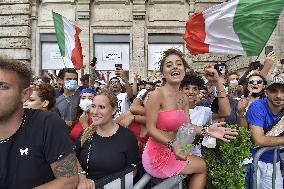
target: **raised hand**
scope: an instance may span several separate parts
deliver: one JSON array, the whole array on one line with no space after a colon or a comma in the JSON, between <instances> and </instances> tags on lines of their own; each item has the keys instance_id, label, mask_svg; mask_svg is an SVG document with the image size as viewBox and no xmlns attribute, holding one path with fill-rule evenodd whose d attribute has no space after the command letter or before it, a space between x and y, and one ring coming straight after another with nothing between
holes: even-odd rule
<instances>
[{"instance_id":1,"label":"raised hand","mask_svg":"<svg viewBox=\"0 0 284 189\"><path fill-rule=\"evenodd\" d=\"M248 107L249 100L245 98L242 98L238 103L237 107L237 111L239 115L243 115L246 111L247 105Z\"/></svg>"},{"instance_id":2,"label":"raised hand","mask_svg":"<svg viewBox=\"0 0 284 189\"><path fill-rule=\"evenodd\" d=\"M267 55L266 56L264 60L264 64L273 65L273 64L276 60L276 56L274 52L273 51L271 52Z\"/></svg>"},{"instance_id":3,"label":"raised hand","mask_svg":"<svg viewBox=\"0 0 284 189\"><path fill-rule=\"evenodd\" d=\"M217 70L215 69L214 68L212 65L206 65L204 69L206 79L210 81L216 82L219 78L219 76Z\"/></svg>"},{"instance_id":4,"label":"raised hand","mask_svg":"<svg viewBox=\"0 0 284 189\"><path fill-rule=\"evenodd\" d=\"M236 139L236 135L238 135L237 130L235 129L228 128L222 127L220 127L226 123L224 122L219 122L221 123L216 123L211 125L208 129L208 134L212 137L223 140L223 141L228 142L231 140L229 139Z\"/></svg>"}]
</instances>

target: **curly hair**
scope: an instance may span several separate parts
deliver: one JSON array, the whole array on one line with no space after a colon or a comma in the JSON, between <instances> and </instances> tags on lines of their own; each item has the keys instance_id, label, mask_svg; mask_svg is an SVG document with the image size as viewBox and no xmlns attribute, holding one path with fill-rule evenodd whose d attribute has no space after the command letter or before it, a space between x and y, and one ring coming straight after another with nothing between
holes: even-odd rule
<instances>
[{"instance_id":1,"label":"curly hair","mask_svg":"<svg viewBox=\"0 0 284 189\"><path fill-rule=\"evenodd\" d=\"M49 102L48 107L47 105L47 110L51 110L54 106L56 101L56 94L54 89L51 85L46 83L44 83L37 85L34 89L38 94L38 95L42 102L43 101L48 100Z\"/></svg>"},{"instance_id":2,"label":"curly hair","mask_svg":"<svg viewBox=\"0 0 284 189\"><path fill-rule=\"evenodd\" d=\"M96 96L103 95L107 97L112 108L116 108L118 105L118 101L117 97L112 91L107 89L104 89L102 90L96 94ZM91 138L96 130L96 126L94 125L91 126L86 128L85 128L82 134L81 139L81 148L85 143L85 142Z\"/></svg>"},{"instance_id":3,"label":"curly hair","mask_svg":"<svg viewBox=\"0 0 284 189\"><path fill-rule=\"evenodd\" d=\"M20 88L21 90L26 88L30 86L32 78L32 73L29 67L23 63L20 62L16 60L5 59L0 57L0 69L2 70L6 70L11 71L16 73L19 79L20 83Z\"/></svg>"},{"instance_id":4,"label":"curly hair","mask_svg":"<svg viewBox=\"0 0 284 189\"><path fill-rule=\"evenodd\" d=\"M182 81L181 82L180 89L181 89L186 86L189 85L193 85L197 86L199 90L203 88L204 88L205 83L203 79L202 78L202 77L195 75L186 74Z\"/></svg>"},{"instance_id":5,"label":"curly hair","mask_svg":"<svg viewBox=\"0 0 284 189\"><path fill-rule=\"evenodd\" d=\"M173 48L172 48L165 50L163 53L162 58L159 63L160 63L160 72L163 73L163 67L165 63L166 58L171 55L176 55L181 58L185 70L189 69L189 67L185 59L184 60L184 55L180 50Z\"/></svg>"}]
</instances>

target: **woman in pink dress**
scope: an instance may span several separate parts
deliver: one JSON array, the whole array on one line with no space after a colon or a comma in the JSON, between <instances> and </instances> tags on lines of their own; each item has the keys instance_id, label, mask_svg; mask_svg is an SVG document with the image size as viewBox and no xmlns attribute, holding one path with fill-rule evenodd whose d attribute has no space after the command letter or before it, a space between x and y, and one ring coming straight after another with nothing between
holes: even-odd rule
<instances>
[{"instance_id":1,"label":"woman in pink dress","mask_svg":"<svg viewBox=\"0 0 284 189\"><path fill-rule=\"evenodd\" d=\"M205 187L206 179L206 162L200 157L190 155L186 156L178 149L174 140L177 131L182 124L186 122L190 122L188 110L189 110L187 96L180 91L179 90L180 83L185 75L185 69L187 65L182 53L175 49L168 49L164 54L160 66L160 70L166 80L166 84L153 92L147 101L146 110L146 125L148 133L150 137L147 143L142 156L142 162L145 169L152 176L159 178L166 178L180 174L191 175L189 186L190 189L200 189ZM228 139L232 139L237 133L233 130L228 128L220 127L219 126L225 123L219 123L211 126L207 129L199 127L194 127L197 134L201 135L201 133L227 141Z\"/></svg>"}]
</instances>

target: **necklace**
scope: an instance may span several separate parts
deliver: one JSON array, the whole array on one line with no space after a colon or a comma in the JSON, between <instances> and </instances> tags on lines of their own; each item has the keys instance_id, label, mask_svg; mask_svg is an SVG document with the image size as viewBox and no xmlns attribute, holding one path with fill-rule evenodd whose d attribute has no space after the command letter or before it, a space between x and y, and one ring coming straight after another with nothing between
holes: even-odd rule
<instances>
[{"instance_id":1,"label":"necklace","mask_svg":"<svg viewBox=\"0 0 284 189\"><path fill-rule=\"evenodd\" d=\"M89 169L89 163L91 150L92 146L93 138L94 133L89 140L90 140L90 144L88 150L86 162L87 166L86 167L86 175L88 175Z\"/></svg>"},{"instance_id":2,"label":"necklace","mask_svg":"<svg viewBox=\"0 0 284 189\"><path fill-rule=\"evenodd\" d=\"M18 128L15 133L25 124L27 115L26 114L25 112L22 118L21 122ZM7 143L13 135L11 136L6 139L0 139L0 144L5 143Z\"/></svg>"}]
</instances>

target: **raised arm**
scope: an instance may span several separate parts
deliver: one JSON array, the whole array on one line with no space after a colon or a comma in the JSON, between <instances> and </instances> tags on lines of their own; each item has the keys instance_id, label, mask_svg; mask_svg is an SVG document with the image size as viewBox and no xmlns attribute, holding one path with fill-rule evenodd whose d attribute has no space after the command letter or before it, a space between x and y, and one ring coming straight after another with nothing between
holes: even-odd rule
<instances>
[{"instance_id":1,"label":"raised arm","mask_svg":"<svg viewBox=\"0 0 284 189\"><path fill-rule=\"evenodd\" d=\"M264 66L262 70L260 71L260 75L261 75L266 78L271 68L275 62L276 58L275 54L274 52L270 52L265 58L264 62Z\"/></svg>"},{"instance_id":2,"label":"raised arm","mask_svg":"<svg viewBox=\"0 0 284 189\"><path fill-rule=\"evenodd\" d=\"M230 116L231 112L231 107L226 93L224 83L225 85L225 81L223 78L219 77L218 72L214 69L215 68L211 65L205 67L205 77L210 81L214 82L216 87L218 98L218 105L219 107L218 116L223 118L226 117Z\"/></svg>"}]
</instances>

